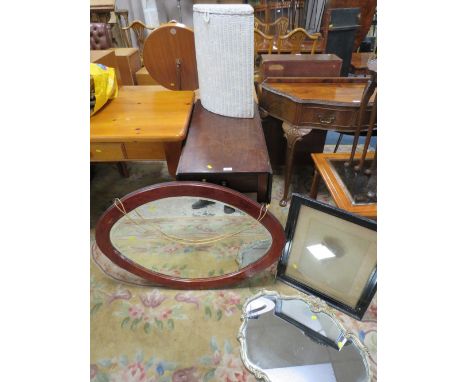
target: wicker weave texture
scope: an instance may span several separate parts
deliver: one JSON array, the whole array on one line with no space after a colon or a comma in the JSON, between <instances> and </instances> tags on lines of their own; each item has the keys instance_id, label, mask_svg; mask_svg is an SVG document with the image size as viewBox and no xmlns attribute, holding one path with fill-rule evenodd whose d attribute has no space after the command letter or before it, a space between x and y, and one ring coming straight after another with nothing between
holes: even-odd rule
<instances>
[{"instance_id":1,"label":"wicker weave texture","mask_svg":"<svg viewBox=\"0 0 468 382\"><path fill-rule=\"evenodd\" d=\"M230 117L253 118L254 114L253 86L254 80L253 62L254 54L254 40L253 33L254 23L253 8L249 5L222 5L196 4L194 8L194 31L200 96L201 102L204 108L214 113Z\"/></svg>"}]
</instances>

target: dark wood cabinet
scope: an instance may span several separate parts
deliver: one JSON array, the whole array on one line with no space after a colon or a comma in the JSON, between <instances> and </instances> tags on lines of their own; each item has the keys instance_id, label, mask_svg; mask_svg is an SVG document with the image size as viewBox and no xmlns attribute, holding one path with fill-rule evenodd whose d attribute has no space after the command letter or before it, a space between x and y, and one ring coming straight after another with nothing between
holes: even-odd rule
<instances>
[{"instance_id":1,"label":"dark wood cabinet","mask_svg":"<svg viewBox=\"0 0 468 382\"><path fill-rule=\"evenodd\" d=\"M261 56L260 73L262 79L274 77L331 77L340 76L342 61L339 57L333 54L316 54L310 55L280 54L266 54Z\"/></svg>"}]
</instances>

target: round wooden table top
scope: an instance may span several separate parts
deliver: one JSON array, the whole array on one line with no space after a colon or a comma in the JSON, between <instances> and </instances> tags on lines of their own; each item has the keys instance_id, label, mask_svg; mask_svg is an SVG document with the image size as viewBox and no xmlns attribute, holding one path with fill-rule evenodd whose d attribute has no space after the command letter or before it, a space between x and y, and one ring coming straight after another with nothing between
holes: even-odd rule
<instances>
[{"instance_id":1,"label":"round wooden table top","mask_svg":"<svg viewBox=\"0 0 468 382\"><path fill-rule=\"evenodd\" d=\"M171 22L162 25L149 34L145 42L143 49L143 60L146 68L153 79L166 88L173 90L194 90L198 89L198 81L195 49L194 34L192 30L184 25L176 22Z\"/></svg>"}]
</instances>

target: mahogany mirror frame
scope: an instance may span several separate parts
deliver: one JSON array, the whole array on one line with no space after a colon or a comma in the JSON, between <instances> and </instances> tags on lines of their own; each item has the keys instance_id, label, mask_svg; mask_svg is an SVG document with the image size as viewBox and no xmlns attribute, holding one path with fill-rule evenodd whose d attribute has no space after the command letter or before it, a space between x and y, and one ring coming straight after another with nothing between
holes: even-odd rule
<instances>
[{"instance_id":1,"label":"mahogany mirror frame","mask_svg":"<svg viewBox=\"0 0 468 382\"><path fill-rule=\"evenodd\" d=\"M100 250L116 265L132 273L161 286L177 289L206 289L226 287L241 282L273 264L280 258L285 242L285 234L281 224L269 211L260 222L269 232L272 238L272 243L265 255L258 260L237 271L220 276L204 278L179 278L152 271L134 262L126 257L113 246L110 235L113 226L124 214L113 204L103 214L97 223L95 231L96 243ZM238 192L228 188L213 184L203 182L181 181L176 181L153 185L134 191L120 199L128 214L136 208L149 202L170 197L185 196L210 199L224 203L236 208L256 219L259 217L262 207L259 203Z\"/></svg>"}]
</instances>

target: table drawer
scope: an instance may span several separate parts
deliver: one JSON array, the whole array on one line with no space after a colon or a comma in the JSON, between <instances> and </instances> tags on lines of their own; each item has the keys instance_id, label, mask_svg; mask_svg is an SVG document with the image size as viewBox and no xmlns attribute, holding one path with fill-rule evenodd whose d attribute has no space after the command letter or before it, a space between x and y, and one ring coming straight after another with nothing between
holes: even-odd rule
<instances>
[{"instance_id":1,"label":"table drawer","mask_svg":"<svg viewBox=\"0 0 468 382\"><path fill-rule=\"evenodd\" d=\"M200 181L217 184L242 192L256 192L258 187L258 174L252 173L177 173L177 180L186 181Z\"/></svg>"},{"instance_id":2,"label":"table drawer","mask_svg":"<svg viewBox=\"0 0 468 382\"><path fill-rule=\"evenodd\" d=\"M165 160L164 144L159 142L131 142L129 143L125 143L125 150L128 160Z\"/></svg>"},{"instance_id":3,"label":"table drawer","mask_svg":"<svg viewBox=\"0 0 468 382\"><path fill-rule=\"evenodd\" d=\"M118 161L126 159L122 143L90 143L90 157L91 161Z\"/></svg>"},{"instance_id":4,"label":"table drawer","mask_svg":"<svg viewBox=\"0 0 468 382\"><path fill-rule=\"evenodd\" d=\"M301 120L301 125L308 126L314 125L315 126L319 126L325 128L337 129L342 128L350 130L353 130L354 122L358 112L358 109L345 110L336 108L329 107L307 106L303 108L300 120Z\"/></svg>"}]
</instances>

